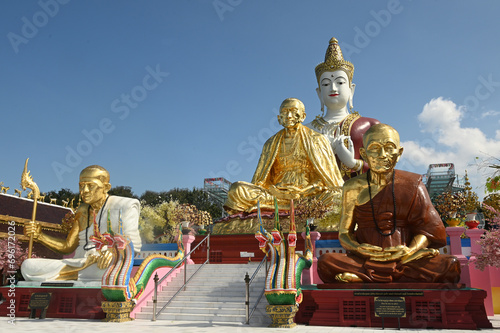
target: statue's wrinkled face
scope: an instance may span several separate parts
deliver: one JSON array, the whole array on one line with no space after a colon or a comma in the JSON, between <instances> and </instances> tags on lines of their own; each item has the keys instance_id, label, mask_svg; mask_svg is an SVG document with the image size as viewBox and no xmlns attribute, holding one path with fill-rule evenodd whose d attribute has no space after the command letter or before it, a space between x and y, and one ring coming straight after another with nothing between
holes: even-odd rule
<instances>
[{"instance_id":1,"label":"statue's wrinkled face","mask_svg":"<svg viewBox=\"0 0 500 333\"><path fill-rule=\"evenodd\" d=\"M109 183L104 183L99 179L103 177L102 176L100 171L84 171L80 176L79 189L82 200L86 203L92 206L97 203L104 201L111 186Z\"/></svg>"},{"instance_id":2,"label":"statue's wrinkled face","mask_svg":"<svg viewBox=\"0 0 500 333\"><path fill-rule=\"evenodd\" d=\"M403 149L400 145L400 141L398 132L391 128L380 126L377 130L366 133L364 137L363 136L364 147L360 149L360 153L364 160L369 164L370 170L376 173L385 173L393 170L403 151Z\"/></svg>"},{"instance_id":3,"label":"statue's wrinkled face","mask_svg":"<svg viewBox=\"0 0 500 333\"><path fill-rule=\"evenodd\" d=\"M319 83L319 97L324 105L327 106L328 109L337 110L345 107L351 97L352 97L353 91L350 86L348 77L346 73L342 70L337 70L332 72L325 72L321 75Z\"/></svg>"},{"instance_id":4,"label":"statue's wrinkled face","mask_svg":"<svg viewBox=\"0 0 500 333\"><path fill-rule=\"evenodd\" d=\"M292 101L281 106L280 113L278 116L278 120L280 124L284 127L289 129L296 127L305 120L306 114L303 108L303 105L298 101Z\"/></svg>"}]
</instances>

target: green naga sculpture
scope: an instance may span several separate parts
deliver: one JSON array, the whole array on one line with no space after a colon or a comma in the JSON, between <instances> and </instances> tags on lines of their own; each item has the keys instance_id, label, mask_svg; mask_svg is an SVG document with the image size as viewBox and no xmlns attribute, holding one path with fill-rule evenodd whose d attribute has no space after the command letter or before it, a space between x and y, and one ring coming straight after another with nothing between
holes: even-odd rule
<instances>
[{"instance_id":1,"label":"green naga sculpture","mask_svg":"<svg viewBox=\"0 0 500 333\"><path fill-rule=\"evenodd\" d=\"M152 254L145 258L135 275L131 278L134 256L134 250L133 245L128 236L124 236L122 227L121 212L119 219L119 229L117 234L113 232L108 212L107 224L108 228L106 233L101 234L95 222L94 225L94 234L99 236L91 236L90 238L95 244L98 252L105 246L113 252L113 261L103 275L101 288L103 295L108 302L124 302L139 299L147 283L155 270L161 267L173 267L183 260L185 252L182 240L182 233L179 229L179 234L177 239L178 251L175 257L168 257L158 254Z\"/></svg>"},{"instance_id":2,"label":"green naga sculpture","mask_svg":"<svg viewBox=\"0 0 500 333\"><path fill-rule=\"evenodd\" d=\"M285 244L284 237L279 222L278 206L275 199L275 226L271 233L267 232L263 227L260 210L260 204L258 204L258 215L260 223L260 231L254 235L259 242L259 248L268 256L270 256L270 268L266 278L265 295L270 305L298 305L302 302L301 276L303 269L310 267L313 259L312 246L310 238L310 230L309 225L306 225L306 241L304 255L300 255L295 252L297 237L294 212L293 200L291 200L290 207L290 230L288 236L288 244Z\"/></svg>"}]
</instances>

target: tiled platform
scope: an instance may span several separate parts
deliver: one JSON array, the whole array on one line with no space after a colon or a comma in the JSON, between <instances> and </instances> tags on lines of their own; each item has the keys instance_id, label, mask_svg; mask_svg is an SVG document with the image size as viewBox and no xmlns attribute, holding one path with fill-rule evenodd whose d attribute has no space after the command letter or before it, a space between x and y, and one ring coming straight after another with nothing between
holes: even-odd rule
<instances>
[{"instance_id":1,"label":"tiled platform","mask_svg":"<svg viewBox=\"0 0 500 333\"><path fill-rule=\"evenodd\" d=\"M188 322L170 321L158 321L154 322L147 320L138 320L122 323L105 323L100 321L90 320L70 320L48 319L41 320L35 319L19 318L15 325L9 324L7 318L3 317L0 320L0 332L4 333L13 332L50 332L63 333L90 332L94 333L107 332L136 332L140 333L155 332L183 332L187 333L198 332L228 333L259 332L326 333L343 333L348 332L371 333L379 333L383 331L381 328L347 327L336 327L306 326L300 325L291 329L277 329L239 324L219 323ZM485 329L479 331L483 332L500 332L500 314L489 318L493 325L494 329ZM475 332L468 330L434 330L402 329L398 332L428 332L445 331L446 333L463 332ZM396 329L385 329L384 331L396 331Z\"/></svg>"}]
</instances>

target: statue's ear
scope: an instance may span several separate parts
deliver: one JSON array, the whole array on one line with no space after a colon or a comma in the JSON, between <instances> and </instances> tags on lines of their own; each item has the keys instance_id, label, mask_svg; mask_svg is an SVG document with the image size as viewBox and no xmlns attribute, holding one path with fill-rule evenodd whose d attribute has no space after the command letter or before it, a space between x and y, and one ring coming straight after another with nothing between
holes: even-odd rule
<instances>
[{"instance_id":1,"label":"statue's ear","mask_svg":"<svg viewBox=\"0 0 500 333\"><path fill-rule=\"evenodd\" d=\"M306 117L306 112L304 111L302 111L302 114L300 119L300 123L304 122L304 121Z\"/></svg>"},{"instance_id":2,"label":"statue's ear","mask_svg":"<svg viewBox=\"0 0 500 333\"><path fill-rule=\"evenodd\" d=\"M321 97L321 91L319 87L317 89L316 87L316 92L320 101L321 106L321 110L324 114L324 103Z\"/></svg>"},{"instance_id":3,"label":"statue's ear","mask_svg":"<svg viewBox=\"0 0 500 333\"><path fill-rule=\"evenodd\" d=\"M110 183L106 183L105 185L104 183L104 190L106 194L111 188L111 184Z\"/></svg>"},{"instance_id":4,"label":"statue's ear","mask_svg":"<svg viewBox=\"0 0 500 333\"><path fill-rule=\"evenodd\" d=\"M353 97L355 90L355 86L356 86L353 82L350 87L351 94L350 95L348 103L349 103L349 108L352 109L353 109Z\"/></svg>"},{"instance_id":5,"label":"statue's ear","mask_svg":"<svg viewBox=\"0 0 500 333\"><path fill-rule=\"evenodd\" d=\"M398 157L396 161L400 161L399 160L404 150L404 148L402 147L399 148Z\"/></svg>"}]
</instances>

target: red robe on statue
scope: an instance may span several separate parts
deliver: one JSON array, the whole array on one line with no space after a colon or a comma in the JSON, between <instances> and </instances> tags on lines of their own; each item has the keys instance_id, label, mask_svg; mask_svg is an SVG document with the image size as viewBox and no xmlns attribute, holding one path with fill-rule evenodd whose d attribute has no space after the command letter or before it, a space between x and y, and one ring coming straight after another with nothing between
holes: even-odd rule
<instances>
[{"instance_id":1,"label":"red robe on statue","mask_svg":"<svg viewBox=\"0 0 500 333\"><path fill-rule=\"evenodd\" d=\"M352 230L358 243L369 243L383 248L400 245L409 246L415 236L421 234L426 236L429 241L428 248L439 248L446 245L446 233L444 225L432 204L426 189L421 180L421 175L395 169L395 176L396 222L393 218L394 206L392 190L392 182L383 188L376 196L372 198L376 223L373 219L372 206L370 202L355 207L353 217L353 227L357 224L357 231ZM440 255L430 258L424 258L403 264L397 261L385 262L375 261L360 257L352 253L328 253L321 256L318 261L318 274L322 281L326 283L337 282L334 277L340 273L353 273L366 282L444 282L457 283L460 278L460 264L454 256L448 255ZM381 233L389 233L394 227L396 223L395 231L392 235L382 235Z\"/></svg>"}]
</instances>

